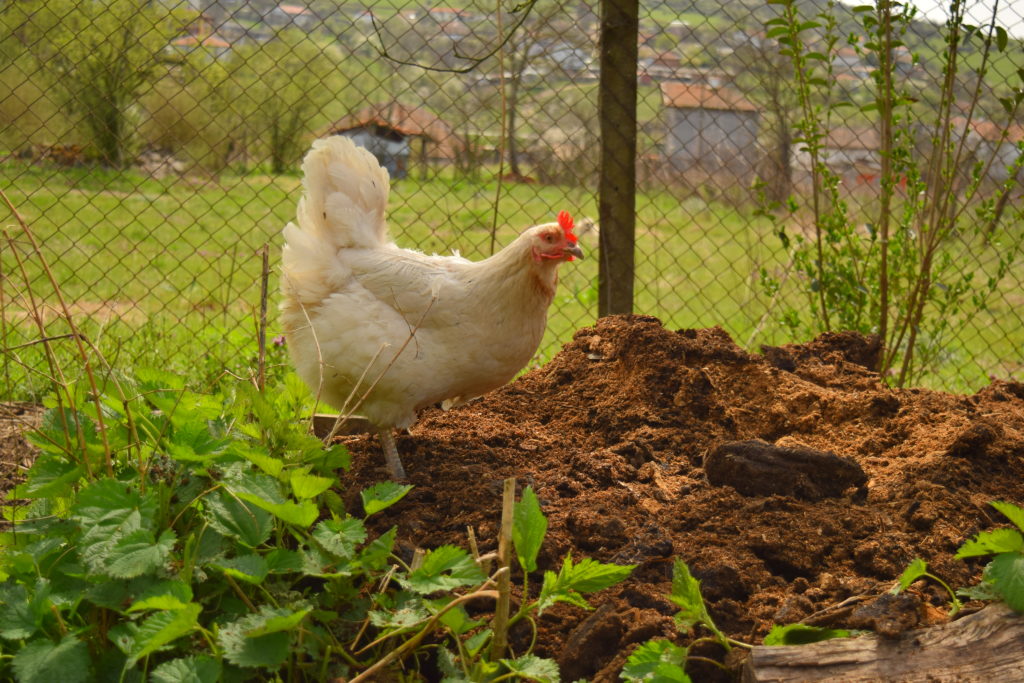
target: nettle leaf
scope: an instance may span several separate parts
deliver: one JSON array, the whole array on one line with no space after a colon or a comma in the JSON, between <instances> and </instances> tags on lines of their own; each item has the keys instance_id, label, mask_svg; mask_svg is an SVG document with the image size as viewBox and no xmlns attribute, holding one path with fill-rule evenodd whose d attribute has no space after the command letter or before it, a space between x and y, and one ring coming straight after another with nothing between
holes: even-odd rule
<instances>
[{"instance_id":1,"label":"nettle leaf","mask_svg":"<svg viewBox=\"0 0 1024 683\"><path fill-rule=\"evenodd\" d=\"M422 594L427 594L442 590L446 591L459 587L479 584L486 580L485 575L470 555L464 550L455 546L445 545L430 551L426 554L420 567L409 574L408 578L400 581L405 587Z\"/></svg>"},{"instance_id":2,"label":"nettle leaf","mask_svg":"<svg viewBox=\"0 0 1024 683\"><path fill-rule=\"evenodd\" d=\"M120 652L127 657L130 653L135 641L135 637L138 631L138 622L130 621L121 621L110 628L107 634L108 640L115 645Z\"/></svg>"},{"instance_id":3,"label":"nettle leaf","mask_svg":"<svg viewBox=\"0 0 1024 683\"><path fill-rule=\"evenodd\" d=\"M561 680L558 665L552 660L543 658L533 655L525 655L513 660L501 659L501 663L511 672L523 679L537 681L541 683L556 683Z\"/></svg>"},{"instance_id":4,"label":"nettle leaf","mask_svg":"<svg viewBox=\"0 0 1024 683\"><path fill-rule=\"evenodd\" d=\"M267 608L261 612L266 618L264 622L246 633L246 637L253 638L284 631L290 631L297 627L312 610L311 606L298 611L292 611L281 608Z\"/></svg>"},{"instance_id":5,"label":"nettle leaf","mask_svg":"<svg viewBox=\"0 0 1024 683\"><path fill-rule=\"evenodd\" d=\"M389 481L382 481L360 492L366 517L371 516L393 505L403 498L413 487L412 485L402 485Z\"/></svg>"},{"instance_id":6,"label":"nettle leaf","mask_svg":"<svg viewBox=\"0 0 1024 683\"><path fill-rule=\"evenodd\" d=\"M831 629L812 626L796 623L785 625L774 625L763 641L765 646L781 646L802 645L832 639L849 637L853 635L851 631L844 629Z\"/></svg>"},{"instance_id":7,"label":"nettle leaf","mask_svg":"<svg viewBox=\"0 0 1024 683\"><path fill-rule=\"evenodd\" d=\"M199 604L191 603L182 609L157 612L143 621L138 627L129 651L129 666L133 666L138 660L194 630L198 622L198 616L203 608Z\"/></svg>"},{"instance_id":8,"label":"nettle leaf","mask_svg":"<svg viewBox=\"0 0 1024 683\"><path fill-rule=\"evenodd\" d=\"M47 611L46 604L46 596L44 592L40 599L38 590L30 597L27 588L21 584L5 584L0 586L0 637L10 640L20 640L29 638L38 630L42 622L43 616Z\"/></svg>"},{"instance_id":9,"label":"nettle leaf","mask_svg":"<svg viewBox=\"0 0 1024 683\"><path fill-rule=\"evenodd\" d=\"M994 501L989 504L1006 517L1022 532L1024 532L1024 509L1008 502L1002 501Z\"/></svg>"},{"instance_id":10,"label":"nettle leaf","mask_svg":"<svg viewBox=\"0 0 1024 683\"><path fill-rule=\"evenodd\" d=\"M1002 528L978 533L975 538L964 543L958 550L954 557L961 559L969 557L976 557L1009 552L1018 552L1024 549L1024 538L1017 529Z\"/></svg>"},{"instance_id":11,"label":"nettle leaf","mask_svg":"<svg viewBox=\"0 0 1024 683\"><path fill-rule=\"evenodd\" d=\"M915 558L902 573L898 580L898 585L892 589L891 593L895 594L907 590L914 581L926 575L927 571L927 563L921 558Z\"/></svg>"},{"instance_id":12,"label":"nettle leaf","mask_svg":"<svg viewBox=\"0 0 1024 683\"><path fill-rule=\"evenodd\" d=\"M224 454L227 446L231 443L230 439L214 435L211 431L209 422L201 418L197 418L182 422L176 421L168 445L168 454L174 459L187 462L208 462Z\"/></svg>"},{"instance_id":13,"label":"nettle leaf","mask_svg":"<svg viewBox=\"0 0 1024 683\"><path fill-rule=\"evenodd\" d=\"M138 384L139 392L150 398L154 396L177 399L177 392L185 388L185 379L180 374L153 367L140 367L135 370L135 378Z\"/></svg>"},{"instance_id":14,"label":"nettle leaf","mask_svg":"<svg viewBox=\"0 0 1024 683\"><path fill-rule=\"evenodd\" d=\"M466 651L470 657L477 657L483 649L486 644L490 642L493 635L492 629L485 628L465 640L464 645Z\"/></svg>"},{"instance_id":15,"label":"nettle leaf","mask_svg":"<svg viewBox=\"0 0 1024 683\"><path fill-rule=\"evenodd\" d=\"M273 521L270 514L253 504L235 498L226 491L220 490L204 499L204 515L212 528L222 535L232 538L251 548L257 547L268 540L273 529Z\"/></svg>"},{"instance_id":16,"label":"nettle leaf","mask_svg":"<svg viewBox=\"0 0 1024 683\"><path fill-rule=\"evenodd\" d=\"M326 553L317 546L311 546L302 549L300 553L302 561L302 572L309 575L327 578L332 577L344 577L351 576L357 567L351 562Z\"/></svg>"},{"instance_id":17,"label":"nettle leaf","mask_svg":"<svg viewBox=\"0 0 1024 683\"><path fill-rule=\"evenodd\" d=\"M663 681L667 683L690 683L690 679L685 672L685 664L688 653L687 649L676 645L670 641L662 639L648 641L640 646L630 655L621 673L622 677L629 681Z\"/></svg>"},{"instance_id":18,"label":"nettle leaf","mask_svg":"<svg viewBox=\"0 0 1024 683\"><path fill-rule=\"evenodd\" d=\"M323 472L329 472L340 469L348 470L351 463L351 454L345 445L340 443L334 444L325 450L319 442L316 451L311 450L304 453L304 461L313 465Z\"/></svg>"},{"instance_id":19,"label":"nettle leaf","mask_svg":"<svg viewBox=\"0 0 1024 683\"><path fill-rule=\"evenodd\" d=\"M569 575L570 587L574 590L584 593L595 592L619 583L628 577L636 565L621 565L601 563L590 558L585 558L577 565L571 567L571 559L567 556L566 563L570 568Z\"/></svg>"},{"instance_id":20,"label":"nettle leaf","mask_svg":"<svg viewBox=\"0 0 1024 683\"><path fill-rule=\"evenodd\" d=\"M973 586L959 588L956 592L958 596L969 600L994 601L1002 599L991 582L985 579L981 582Z\"/></svg>"},{"instance_id":21,"label":"nettle leaf","mask_svg":"<svg viewBox=\"0 0 1024 683\"><path fill-rule=\"evenodd\" d=\"M115 578L133 578L159 569L167 562L176 541L176 535L172 529L167 529L155 540L152 531L141 529L120 539L108 554L105 563L105 574Z\"/></svg>"},{"instance_id":22,"label":"nettle leaf","mask_svg":"<svg viewBox=\"0 0 1024 683\"><path fill-rule=\"evenodd\" d=\"M462 606L459 605L442 613L439 621L455 635L461 635L487 622L480 620L472 620ZM433 614L438 614L457 597L447 596L434 600L426 600L425 603Z\"/></svg>"},{"instance_id":23,"label":"nettle leaf","mask_svg":"<svg viewBox=\"0 0 1024 683\"><path fill-rule=\"evenodd\" d=\"M168 661L155 668L150 675L150 680L154 683L216 683L221 679L222 669L220 662L216 659L206 656L189 656Z\"/></svg>"},{"instance_id":24,"label":"nettle leaf","mask_svg":"<svg viewBox=\"0 0 1024 683\"><path fill-rule=\"evenodd\" d=\"M71 518L79 524L83 530L78 552L83 562L93 571L100 574L106 574L108 557L115 546L126 536L142 529L153 530L158 507L156 495L151 490L144 495L130 485L113 479L106 478L95 481L81 491L71 513Z\"/></svg>"},{"instance_id":25,"label":"nettle leaf","mask_svg":"<svg viewBox=\"0 0 1024 683\"><path fill-rule=\"evenodd\" d=\"M303 561L302 556L299 552L282 548L276 548L264 556L269 573L286 573L301 572L303 565Z\"/></svg>"},{"instance_id":26,"label":"nettle leaf","mask_svg":"<svg viewBox=\"0 0 1024 683\"><path fill-rule=\"evenodd\" d=\"M238 441L234 441L228 449L230 453L241 457L252 463L265 473L275 478L279 477L284 468L284 461L280 458L271 455L268 449L260 444Z\"/></svg>"},{"instance_id":27,"label":"nettle leaf","mask_svg":"<svg viewBox=\"0 0 1024 683\"><path fill-rule=\"evenodd\" d=\"M258 613L247 615L235 621L223 625L220 629L217 637L228 661L239 667L277 669L288 657L291 635L288 630L277 630L265 633L262 631L273 618L291 614L288 610L263 606Z\"/></svg>"},{"instance_id":28,"label":"nettle leaf","mask_svg":"<svg viewBox=\"0 0 1024 683\"><path fill-rule=\"evenodd\" d=\"M251 494L239 493L240 498L260 507L287 523L303 528L308 528L319 517L319 511L316 505L310 500L305 500L300 503L289 501L282 503L271 503L257 496Z\"/></svg>"},{"instance_id":29,"label":"nettle leaf","mask_svg":"<svg viewBox=\"0 0 1024 683\"><path fill-rule=\"evenodd\" d=\"M404 628L413 626L430 618L431 614L421 597L405 591L401 591L393 596L382 593L375 596L382 609L369 611L368 616L371 623L379 628Z\"/></svg>"},{"instance_id":30,"label":"nettle leaf","mask_svg":"<svg viewBox=\"0 0 1024 683\"><path fill-rule=\"evenodd\" d=\"M59 406L47 410L43 416L38 430L26 432L26 440L35 445L45 452L59 454L70 450L75 453L80 450L78 431L80 427L85 444L100 444L97 428L94 421L82 412Z\"/></svg>"},{"instance_id":31,"label":"nettle leaf","mask_svg":"<svg viewBox=\"0 0 1024 683\"><path fill-rule=\"evenodd\" d=\"M221 560L210 565L222 571L228 576L253 584L260 584L267 576L269 568L265 559L261 555L251 554L233 558Z\"/></svg>"},{"instance_id":32,"label":"nettle leaf","mask_svg":"<svg viewBox=\"0 0 1024 683\"><path fill-rule=\"evenodd\" d=\"M167 580L155 584L139 595L128 609L128 613L150 609L171 610L184 608L192 601L193 593L190 585L182 581L176 580Z\"/></svg>"},{"instance_id":33,"label":"nettle leaf","mask_svg":"<svg viewBox=\"0 0 1024 683\"><path fill-rule=\"evenodd\" d=\"M573 564L571 554L567 554L558 575L550 571L546 571L538 601L538 611L540 612L558 602L567 602L589 610L591 606L579 593L598 591L613 585L628 577L636 565L618 565L601 563L585 557L579 564Z\"/></svg>"},{"instance_id":34,"label":"nettle leaf","mask_svg":"<svg viewBox=\"0 0 1024 683\"><path fill-rule=\"evenodd\" d=\"M316 497L328 489L334 484L336 480L331 478L316 476L300 470L292 470L289 480L293 493L297 499L308 499Z\"/></svg>"},{"instance_id":35,"label":"nettle leaf","mask_svg":"<svg viewBox=\"0 0 1024 683\"><path fill-rule=\"evenodd\" d=\"M48 639L40 639L31 641L14 656L11 663L19 683L52 683L57 680L63 683L78 683L89 679L89 658L87 645L72 635L67 635L57 644Z\"/></svg>"},{"instance_id":36,"label":"nettle leaf","mask_svg":"<svg viewBox=\"0 0 1024 683\"><path fill-rule=\"evenodd\" d=\"M59 455L43 453L37 459L29 471L25 482L18 490L18 498L33 498L54 497L63 495L69 490L72 483L79 480L84 473L82 466Z\"/></svg>"},{"instance_id":37,"label":"nettle leaf","mask_svg":"<svg viewBox=\"0 0 1024 683\"><path fill-rule=\"evenodd\" d=\"M986 574L994 589L1013 610L1019 613L1024 613L1024 555L1018 552L1002 554L993 559L988 568Z\"/></svg>"},{"instance_id":38,"label":"nettle leaf","mask_svg":"<svg viewBox=\"0 0 1024 683\"><path fill-rule=\"evenodd\" d=\"M120 612L124 610L135 602L135 600L167 582L152 576L142 576L137 578L127 580L105 581L95 584L85 592L84 598L98 606Z\"/></svg>"},{"instance_id":39,"label":"nettle leaf","mask_svg":"<svg viewBox=\"0 0 1024 683\"><path fill-rule=\"evenodd\" d=\"M362 566L368 570L380 570L387 566L388 560L393 550L395 541L397 534L397 527L393 526L384 534L370 542L361 552L359 556L359 561Z\"/></svg>"},{"instance_id":40,"label":"nettle leaf","mask_svg":"<svg viewBox=\"0 0 1024 683\"><path fill-rule=\"evenodd\" d=\"M673 573L672 589L669 599L682 610L675 615L675 619L685 628L689 629L699 623L707 625L712 623L700 591L700 581L693 576L685 562L681 560L676 560Z\"/></svg>"},{"instance_id":41,"label":"nettle leaf","mask_svg":"<svg viewBox=\"0 0 1024 683\"><path fill-rule=\"evenodd\" d=\"M518 560L520 565L525 572L531 572L536 571L537 567L536 559L546 534L548 522L542 512L536 495L531 487L527 487L523 492L520 501L514 505L512 537Z\"/></svg>"},{"instance_id":42,"label":"nettle leaf","mask_svg":"<svg viewBox=\"0 0 1024 683\"><path fill-rule=\"evenodd\" d=\"M72 510L72 518L80 522L87 530L91 527L115 523L129 513L134 512L138 513L146 528L153 528L158 507L157 497L150 491L143 495L130 485L110 478L104 478L94 482L82 489Z\"/></svg>"},{"instance_id":43,"label":"nettle leaf","mask_svg":"<svg viewBox=\"0 0 1024 683\"><path fill-rule=\"evenodd\" d=\"M366 541L367 533L363 523L359 518L350 517L342 520L325 520L318 523L312 534L313 538L328 552L342 558L349 559L355 555L356 547Z\"/></svg>"},{"instance_id":44,"label":"nettle leaf","mask_svg":"<svg viewBox=\"0 0 1024 683\"><path fill-rule=\"evenodd\" d=\"M239 498L263 509L287 523L302 527L308 527L315 521L319 513L316 505L311 500L305 500L299 503L287 500L282 494L277 480L265 475L242 471L239 467L233 467L225 472L224 481L229 490Z\"/></svg>"}]
</instances>

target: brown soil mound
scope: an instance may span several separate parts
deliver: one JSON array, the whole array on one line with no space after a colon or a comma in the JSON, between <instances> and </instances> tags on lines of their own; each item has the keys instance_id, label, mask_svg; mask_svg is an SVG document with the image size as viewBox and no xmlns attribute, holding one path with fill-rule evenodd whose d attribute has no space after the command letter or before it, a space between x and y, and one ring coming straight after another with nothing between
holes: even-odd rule
<instances>
[{"instance_id":1,"label":"brown soil mound","mask_svg":"<svg viewBox=\"0 0 1024 683\"><path fill-rule=\"evenodd\" d=\"M982 565L953 559L957 546L979 530L1006 523L987 503L995 499L1024 503L1024 384L996 381L973 396L885 388L869 367L878 347L856 334L826 334L808 344L766 348L763 356L743 352L722 329L667 331L654 317L609 317L579 332L549 364L476 402L446 412L427 410L411 435L399 438L399 448L415 489L402 502L374 519L381 530L397 523L402 552L450 543L466 546L466 526L472 526L484 552L495 547L502 478L514 476L537 491L550 524L540 570L556 568L565 554L639 566L628 581L593 597L594 613L559 604L541 617L540 654L558 659L565 679L614 680L635 645L659 634L686 643L670 619L676 608L668 601L673 557L684 558L699 579L716 624L734 638L756 643L774 623L804 622L890 632L943 619L944 592L921 583L916 606L886 612L885 601L872 610L869 599L884 593L913 558L924 557L931 571L957 587L976 582ZM354 510L358 490L387 476L377 440L361 436L350 441L356 465L341 483ZM695 680L714 680L717 670L697 668ZM718 461L711 479L704 468L712 456ZM716 647L703 647L698 653L721 658ZM729 444L757 438L767 444Z\"/></svg>"}]
</instances>

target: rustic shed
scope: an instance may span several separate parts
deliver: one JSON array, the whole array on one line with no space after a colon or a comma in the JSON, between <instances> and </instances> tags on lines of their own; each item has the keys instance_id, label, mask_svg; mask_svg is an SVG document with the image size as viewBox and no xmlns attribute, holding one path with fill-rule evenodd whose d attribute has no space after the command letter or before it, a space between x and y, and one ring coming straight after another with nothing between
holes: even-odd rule
<instances>
[{"instance_id":1,"label":"rustic shed","mask_svg":"<svg viewBox=\"0 0 1024 683\"><path fill-rule=\"evenodd\" d=\"M667 119L665 154L670 164L679 171L700 170L710 174L726 174L745 181L753 174L758 157L756 144L759 122L757 107L736 91L727 87L713 88L706 85L674 82L663 82L661 88Z\"/></svg>"},{"instance_id":2,"label":"rustic shed","mask_svg":"<svg viewBox=\"0 0 1024 683\"><path fill-rule=\"evenodd\" d=\"M464 147L462 141L442 119L425 109L406 106L396 101L372 105L346 116L332 124L319 133L320 137L331 135L345 135L372 152L393 178L406 177L413 154L425 163L428 159L448 161L454 160Z\"/></svg>"}]
</instances>

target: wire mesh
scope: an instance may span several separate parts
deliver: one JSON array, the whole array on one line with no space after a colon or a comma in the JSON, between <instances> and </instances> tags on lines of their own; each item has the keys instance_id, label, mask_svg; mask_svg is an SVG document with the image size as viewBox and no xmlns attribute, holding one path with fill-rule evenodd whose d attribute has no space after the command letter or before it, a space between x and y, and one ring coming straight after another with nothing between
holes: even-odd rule
<instances>
[{"instance_id":1,"label":"wire mesh","mask_svg":"<svg viewBox=\"0 0 1024 683\"><path fill-rule=\"evenodd\" d=\"M262 249L268 247L276 274L282 226L292 218L302 186L297 164L313 138L348 134L375 153L394 178L388 225L399 246L478 259L497 251L523 229L567 209L576 216L583 248L592 254L598 246L600 8L596 2L466 3L460 7L316 0L279 3L268 0L11 0L0 5L0 176L5 193L32 230L84 331L116 363L154 364L191 373L244 368L254 354ZM783 32L772 29L785 8L776 3L725 4L680 0L641 3L638 62L635 309L678 327L722 326L745 347L805 340L822 328L813 317L814 279L794 255L793 241L813 242L815 219L810 215L816 167L801 138L799 98ZM987 239L955 230L943 244L941 277L931 287L968 288L960 306L941 310L945 325L929 327L929 371L917 381L953 390L974 390L991 376L1022 379L1024 334L1018 170L1024 132L1020 102L1024 8L1014 1L1002 4L988 33L991 5L972 7L968 18L997 47L985 61L975 38L954 78L955 114L972 146L960 166L984 165L978 211L1009 182L998 230ZM827 56L827 110L816 161L836 178L837 197L867 240L881 193L882 142L871 105L879 65L864 23L849 6L820 7L799 5L808 51ZM5 392L12 397L34 397L46 384L29 320L34 295L52 312L56 302L39 262L30 258L16 220L8 218L0 263ZM943 7L929 4L912 19L891 52L896 74L929 107L942 87ZM597 316L597 258L564 266L538 363ZM47 336L67 332L49 312ZM764 209L773 200L790 203L789 212Z\"/></svg>"}]
</instances>

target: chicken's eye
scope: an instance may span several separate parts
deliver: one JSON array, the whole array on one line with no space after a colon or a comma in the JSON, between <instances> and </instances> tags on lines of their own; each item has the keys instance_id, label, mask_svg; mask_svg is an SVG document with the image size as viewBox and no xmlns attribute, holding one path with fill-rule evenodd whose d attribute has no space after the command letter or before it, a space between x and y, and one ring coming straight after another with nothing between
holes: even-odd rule
<instances>
[{"instance_id":1,"label":"chicken's eye","mask_svg":"<svg viewBox=\"0 0 1024 683\"><path fill-rule=\"evenodd\" d=\"M551 243L554 241L554 237L550 234L546 234L544 238L546 242Z\"/></svg>"}]
</instances>

